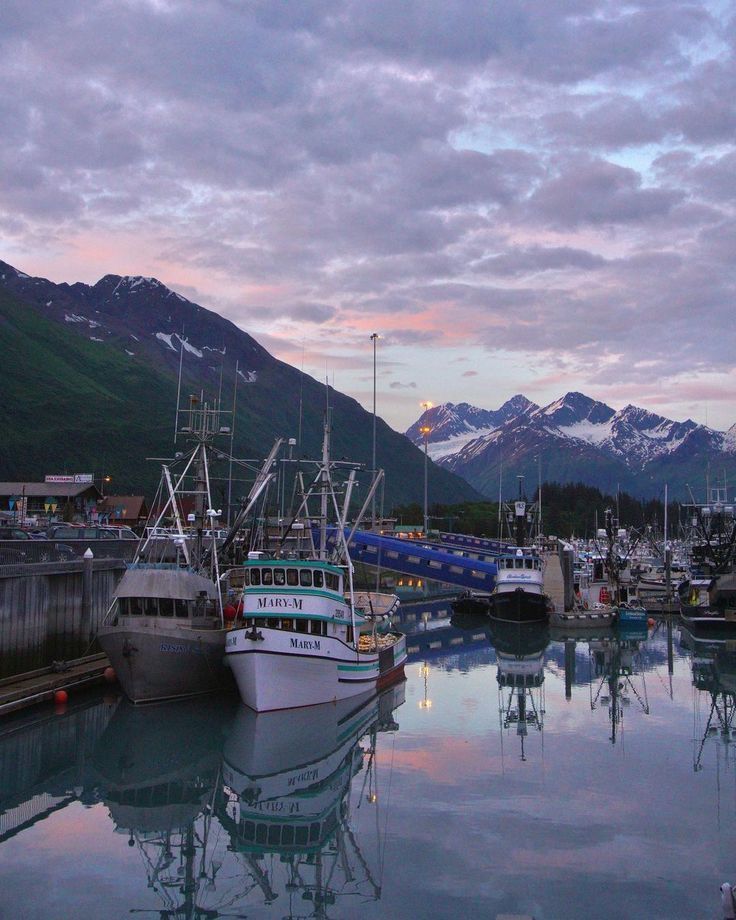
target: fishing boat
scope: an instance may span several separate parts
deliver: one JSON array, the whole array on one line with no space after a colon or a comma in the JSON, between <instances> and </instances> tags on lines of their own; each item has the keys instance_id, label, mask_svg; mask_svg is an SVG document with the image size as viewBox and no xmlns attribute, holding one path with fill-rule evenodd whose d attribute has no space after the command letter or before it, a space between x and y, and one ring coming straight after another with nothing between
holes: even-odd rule
<instances>
[{"instance_id":1,"label":"fishing boat","mask_svg":"<svg viewBox=\"0 0 736 920\"><path fill-rule=\"evenodd\" d=\"M383 473L379 471L350 532L346 520L357 467L341 460L339 466L330 462L330 432L328 411L324 426L322 455L312 487L302 496L301 511L309 519L309 500L319 496L320 506L313 551L305 558L293 558L293 553L272 558L261 552L250 553L245 565L241 618L227 636L226 656L245 705L259 712L307 706L344 699L385 687L402 677L407 656L405 635L390 627L390 616L399 606L398 596L388 593L355 591L349 545L351 533L358 527ZM338 500L338 473L350 467L341 504ZM338 515L337 525L330 528L331 540L328 545L328 511L331 507Z\"/></svg>"},{"instance_id":2,"label":"fishing boat","mask_svg":"<svg viewBox=\"0 0 736 920\"><path fill-rule=\"evenodd\" d=\"M497 560L497 573L494 588L489 597L489 615L494 619L508 622L545 623L549 620L550 609L548 599L544 592L542 559L534 552L518 547L514 552L499 556Z\"/></svg>"},{"instance_id":3,"label":"fishing boat","mask_svg":"<svg viewBox=\"0 0 736 920\"><path fill-rule=\"evenodd\" d=\"M513 502L504 504L501 509L509 537L513 538L516 545L498 556L495 583L488 599L488 613L491 618L500 621L520 623L548 623L552 604L544 592L543 562L533 544L539 530L540 509L538 502L528 503L523 494L523 476L518 476L518 498Z\"/></svg>"},{"instance_id":4,"label":"fishing boat","mask_svg":"<svg viewBox=\"0 0 736 920\"><path fill-rule=\"evenodd\" d=\"M231 607L235 589L230 583L230 572L221 568L222 543L216 538L219 513L213 506L210 484L209 456L217 433L229 434L231 429L220 425L220 410L192 396L188 408L177 413L177 420L190 443L190 450L163 464L161 481L146 533L114 593L113 601L96 636L128 698L135 703L173 699L210 692L232 680L224 664L225 638L229 627L224 612ZM256 481L242 511L245 515L270 479L270 455ZM184 517L183 502L190 502L194 509ZM165 519L173 524L163 527Z\"/></svg>"}]
</instances>

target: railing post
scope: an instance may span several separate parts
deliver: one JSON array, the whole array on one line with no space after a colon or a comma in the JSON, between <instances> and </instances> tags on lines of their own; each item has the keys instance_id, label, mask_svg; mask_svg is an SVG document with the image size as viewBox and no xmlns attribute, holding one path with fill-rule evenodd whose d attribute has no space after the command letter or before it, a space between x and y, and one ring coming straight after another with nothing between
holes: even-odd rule
<instances>
[{"instance_id":1,"label":"railing post","mask_svg":"<svg viewBox=\"0 0 736 920\"><path fill-rule=\"evenodd\" d=\"M82 590L82 596L80 630L80 635L88 637L90 642L93 638L91 626L92 614L93 561L95 556L89 546L83 555Z\"/></svg>"}]
</instances>

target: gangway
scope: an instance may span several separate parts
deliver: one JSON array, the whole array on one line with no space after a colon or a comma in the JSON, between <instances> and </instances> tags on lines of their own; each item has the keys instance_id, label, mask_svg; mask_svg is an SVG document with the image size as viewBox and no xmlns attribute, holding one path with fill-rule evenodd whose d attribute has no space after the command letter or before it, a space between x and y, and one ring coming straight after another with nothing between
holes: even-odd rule
<instances>
[{"instance_id":1,"label":"gangway","mask_svg":"<svg viewBox=\"0 0 736 920\"><path fill-rule=\"evenodd\" d=\"M378 566L407 575L444 582L464 588L490 593L494 586L497 569L496 564L486 560L465 558L435 545L395 538L371 532L358 530L353 533L349 546L351 558L369 565ZM327 540L330 547L334 546L337 528L328 528Z\"/></svg>"},{"instance_id":2,"label":"gangway","mask_svg":"<svg viewBox=\"0 0 736 920\"><path fill-rule=\"evenodd\" d=\"M504 553L515 550L515 546L502 541L468 535L445 532L439 532L439 541L441 545L456 547L477 553L481 556L497 556Z\"/></svg>"}]
</instances>

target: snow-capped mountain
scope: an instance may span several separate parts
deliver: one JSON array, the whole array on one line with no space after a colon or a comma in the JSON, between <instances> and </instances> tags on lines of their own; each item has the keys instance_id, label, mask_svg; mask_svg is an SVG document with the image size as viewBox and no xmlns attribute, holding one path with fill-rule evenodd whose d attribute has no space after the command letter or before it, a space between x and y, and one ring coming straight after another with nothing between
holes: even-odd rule
<instances>
[{"instance_id":1,"label":"snow-capped mountain","mask_svg":"<svg viewBox=\"0 0 736 920\"><path fill-rule=\"evenodd\" d=\"M618 411L577 391L569 393L544 407L536 407L523 397L514 397L513 402L523 411L507 414L506 420L483 429L456 424L452 433L443 420L458 414L452 403L429 410L406 433L419 445L423 439L418 429L430 426L429 449L435 461L459 474L486 494L497 495L500 469L550 481L579 481L605 488L625 488L634 494L650 495L666 481L684 492L686 483L703 479L708 464L732 480L736 471L736 424L724 434L691 421L673 421L630 404ZM495 418L493 412L466 407L462 416L470 418Z\"/></svg>"},{"instance_id":2,"label":"snow-capped mountain","mask_svg":"<svg viewBox=\"0 0 736 920\"><path fill-rule=\"evenodd\" d=\"M421 428L429 428L428 442L428 450L434 460L456 452L472 441L490 434L512 419L532 412L539 407L522 395L517 395L506 401L498 410L486 410L475 407L467 403L446 403L426 410L420 417L405 433L414 443L423 444L424 438Z\"/></svg>"}]
</instances>

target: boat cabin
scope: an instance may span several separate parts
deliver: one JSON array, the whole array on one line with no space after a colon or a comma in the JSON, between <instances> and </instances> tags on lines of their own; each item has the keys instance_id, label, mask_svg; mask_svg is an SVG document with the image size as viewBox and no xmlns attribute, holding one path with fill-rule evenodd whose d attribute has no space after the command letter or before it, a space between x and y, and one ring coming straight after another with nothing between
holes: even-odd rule
<instances>
[{"instance_id":1,"label":"boat cabin","mask_svg":"<svg viewBox=\"0 0 736 920\"><path fill-rule=\"evenodd\" d=\"M536 556L525 555L520 551L513 555L500 556L497 561L497 567L499 571L511 570L515 569L520 570L522 569L540 571L542 570L542 563L540 557Z\"/></svg>"}]
</instances>

